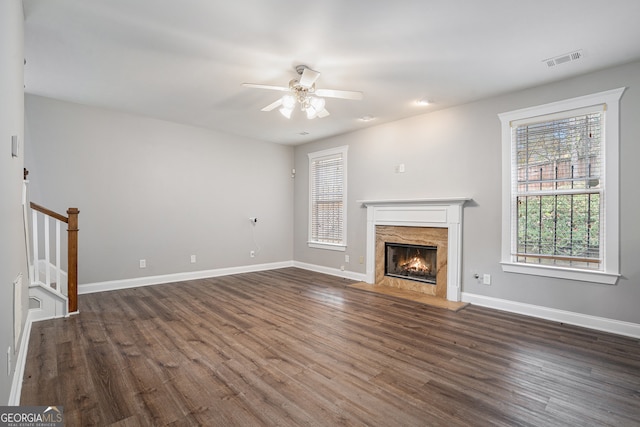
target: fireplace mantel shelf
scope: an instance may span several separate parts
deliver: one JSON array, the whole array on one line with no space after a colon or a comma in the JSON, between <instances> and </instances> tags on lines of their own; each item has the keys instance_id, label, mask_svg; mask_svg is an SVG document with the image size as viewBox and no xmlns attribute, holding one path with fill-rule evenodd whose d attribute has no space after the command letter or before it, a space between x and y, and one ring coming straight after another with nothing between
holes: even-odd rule
<instances>
[{"instance_id":1,"label":"fireplace mantel shelf","mask_svg":"<svg viewBox=\"0 0 640 427\"><path fill-rule=\"evenodd\" d=\"M473 199L469 197L447 197L445 198L434 198L412 199L390 199L368 200L362 200L356 201L363 206L361 207L376 206L410 205L462 205Z\"/></svg>"}]
</instances>

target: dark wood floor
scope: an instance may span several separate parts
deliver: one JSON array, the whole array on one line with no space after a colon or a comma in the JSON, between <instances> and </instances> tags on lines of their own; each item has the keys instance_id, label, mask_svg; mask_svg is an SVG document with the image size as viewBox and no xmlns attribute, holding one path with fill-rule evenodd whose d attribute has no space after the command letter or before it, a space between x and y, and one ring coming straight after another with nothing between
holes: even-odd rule
<instances>
[{"instance_id":1,"label":"dark wood floor","mask_svg":"<svg viewBox=\"0 0 640 427\"><path fill-rule=\"evenodd\" d=\"M384 426L640 426L640 344L637 340L473 306L457 313L345 287L350 281L292 268L80 296L80 314L74 317L36 323L31 332L21 405L63 405L67 426L114 425L299 426L369 425Z\"/></svg>"}]
</instances>

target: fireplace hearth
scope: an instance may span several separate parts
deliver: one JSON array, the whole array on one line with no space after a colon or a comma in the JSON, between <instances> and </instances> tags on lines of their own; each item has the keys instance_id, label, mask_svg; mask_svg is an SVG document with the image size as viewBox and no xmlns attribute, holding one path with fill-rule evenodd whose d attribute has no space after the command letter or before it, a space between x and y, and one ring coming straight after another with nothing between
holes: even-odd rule
<instances>
[{"instance_id":1,"label":"fireplace hearth","mask_svg":"<svg viewBox=\"0 0 640 427\"><path fill-rule=\"evenodd\" d=\"M435 285L436 283L437 259L437 247L433 246L395 243L385 242L385 276L400 278Z\"/></svg>"}]
</instances>

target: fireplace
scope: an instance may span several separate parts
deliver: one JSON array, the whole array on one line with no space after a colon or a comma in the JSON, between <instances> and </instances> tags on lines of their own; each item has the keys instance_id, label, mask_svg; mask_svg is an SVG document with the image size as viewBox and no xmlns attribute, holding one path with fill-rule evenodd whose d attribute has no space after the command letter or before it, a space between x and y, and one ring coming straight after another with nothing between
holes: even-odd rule
<instances>
[{"instance_id":1,"label":"fireplace","mask_svg":"<svg viewBox=\"0 0 640 427\"><path fill-rule=\"evenodd\" d=\"M436 284L437 258L437 247L433 246L410 244L385 242L385 276L400 278L434 285Z\"/></svg>"},{"instance_id":2,"label":"fireplace","mask_svg":"<svg viewBox=\"0 0 640 427\"><path fill-rule=\"evenodd\" d=\"M460 282L462 246L462 206L472 198L464 197L449 197L437 199L412 199L364 200L359 202L367 209L367 237L366 282L380 286L388 286L416 291L453 301L460 301ZM388 276L385 273L385 246L386 242L437 247L435 279L436 284Z\"/></svg>"},{"instance_id":3,"label":"fireplace","mask_svg":"<svg viewBox=\"0 0 640 427\"><path fill-rule=\"evenodd\" d=\"M375 227L376 234L375 279L375 285L386 286L423 293L429 295L445 298L447 290L447 266L448 232L447 228L394 226L379 225Z\"/></svg>"}]
</instances>

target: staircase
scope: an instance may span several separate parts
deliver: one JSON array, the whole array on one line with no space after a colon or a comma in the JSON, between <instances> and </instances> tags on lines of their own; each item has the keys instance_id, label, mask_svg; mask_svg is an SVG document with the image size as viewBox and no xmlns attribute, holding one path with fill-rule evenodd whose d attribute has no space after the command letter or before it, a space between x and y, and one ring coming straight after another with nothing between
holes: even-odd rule
<instances>
[{"instance_id":1,"label":"staircase","mask_svg":"<svg viewBox=\"0 0 640 427\"><path fill-rule=\"evenodd\" d=\"M31 202L28 209L24 202L25 228L25 234L28 240L29 231L32 238L28 250L30 284L29 289L29 307L34 320L40 320L67 316L78 312L77 297L77 254L78 250L77 239L79 210L75 208L69 208L65 216ZM67 224L66 239L61 231L63 224ZM28 220L29 210L31 214L30 229ZM62 265L65 260L67 265Z\"/></svg>"}]
</instances>

